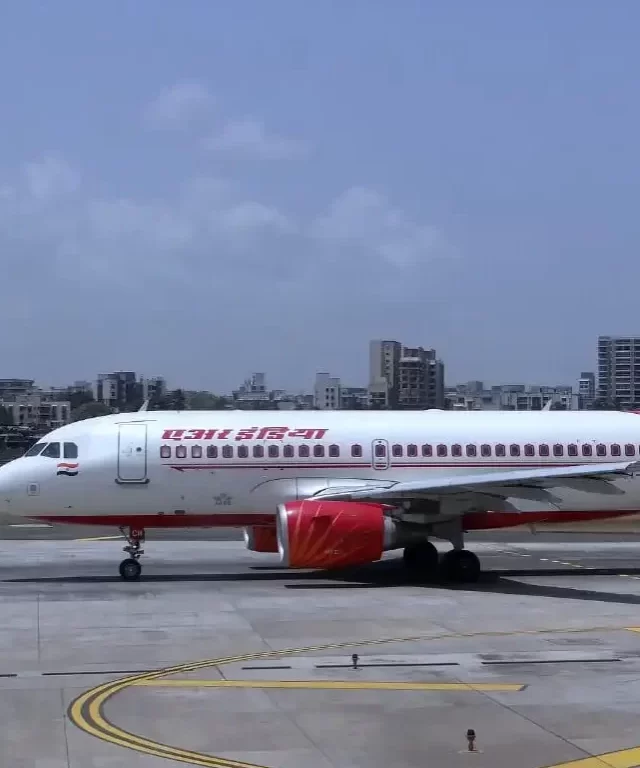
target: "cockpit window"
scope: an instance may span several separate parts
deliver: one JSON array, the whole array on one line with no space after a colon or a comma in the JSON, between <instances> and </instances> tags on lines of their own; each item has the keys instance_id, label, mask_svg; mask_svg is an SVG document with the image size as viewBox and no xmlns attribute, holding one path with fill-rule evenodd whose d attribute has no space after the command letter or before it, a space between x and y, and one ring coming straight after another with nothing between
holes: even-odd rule
<instances>
[{"instance_id":1,"label":"cockpit window","mask_svg":"<svg viewBox=\"0 0 640 768\"><path fill-rule=\"evenodd\" d=\"M36 456L40 454L47 444L43 442L40 442L33 445L28 449L24 455L26 457L32 457Z\"/></svg>"},{"instance_id":2,"label":"cockpit window","mask_svg":"<svg viewBox=\"0 0 640 768\"><path fill-rule=\"evenodd\" d=\"M59 459L61 452L60 449L60 443L57 442L53 443L49 443L41 455L44 457Z\"/></svg>"},{"instance_id":3,"label":"cockpit window","mask_svg":"<svg viewBox=\"0 0 640 768\"><path fill-rule=\"evenodd\" d=\"M64 459L74 459L78 458L78 448L76 444L72 442L64 442Z\"/></svg>"}]
</instances>

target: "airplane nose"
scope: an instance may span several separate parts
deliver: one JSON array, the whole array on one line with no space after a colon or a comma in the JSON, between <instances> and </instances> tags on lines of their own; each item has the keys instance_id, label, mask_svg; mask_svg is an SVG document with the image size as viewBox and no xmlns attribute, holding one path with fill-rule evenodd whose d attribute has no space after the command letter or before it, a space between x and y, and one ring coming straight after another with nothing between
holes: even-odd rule
<instances>
[{"instance_id":1,"label":"airplane nose","mask_svg":"<svg viewBox=\"0 0 640 768\"><path fill-rule=\"evenodd\" d=\"M11 462L0 467L0 514L11 514L11 502L14 489L12 487L12 477L13 473L11 465Z\"/></svg>"}]
</instances>

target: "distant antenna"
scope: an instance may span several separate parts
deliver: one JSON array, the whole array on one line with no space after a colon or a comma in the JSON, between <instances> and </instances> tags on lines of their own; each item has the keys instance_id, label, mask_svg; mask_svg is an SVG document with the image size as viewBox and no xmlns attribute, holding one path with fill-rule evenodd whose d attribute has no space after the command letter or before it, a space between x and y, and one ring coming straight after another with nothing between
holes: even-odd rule
<instances>
[{"instance_id":1,"label":"distant antenna","mask_svg":"<svg viewBox=\"0 0 640 768\"><path fill-rule=\"evenodd\" d=\"M143 403L139 409L139 412L146 411L148 410L148 406L150 401L149 399L146 399Z\"/></svg>"}]
</instances>

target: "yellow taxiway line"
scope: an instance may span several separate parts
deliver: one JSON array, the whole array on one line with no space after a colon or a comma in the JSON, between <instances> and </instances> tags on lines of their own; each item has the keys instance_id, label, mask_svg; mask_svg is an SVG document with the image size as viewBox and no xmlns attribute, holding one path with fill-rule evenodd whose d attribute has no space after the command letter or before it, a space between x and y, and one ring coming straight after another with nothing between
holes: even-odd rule
<instances>
[{"instance_id":1,"label":"yellow taxiway line","mask_svg":"<svg viewBox=\"0 0 640 768\"><path fill-rule=\"evenodd\" d=\"M637 768L640 764L640 747L635 747L626 750L622 750L584 758L551 766L545 768Z\"/></svg>"},{"instance_id":2,"label":"yellow taxiway line","mask_svg":"<svg viewBox=\"0 0 640 768\"><path fill-rule=\"evenodd\" d=\"M383 690L406 691L474 691L497 692L516 692L524 690L526 686L522 684L457 683L382 682L378 681L336 681L314 680L222 680L204 679L200 680L186 679L160 679L158 680L145 680L132 684L137 687L165 687L188 688L213 687L220 688L297 689L320 690Z\"/></svg>"},{"instance_id":3,"label":"yellow taxiway line","mask_svg":"<svg viewBox=\"0 0 640 768\"><path fill-rule=\"evenodd\" d=\"M183 674L233 663L270 659L309 653L377 646L385 644L440 640L451 638L495 637L506 636L600 632L629 630L640 631L640 627L607 627L561 628L537 630L429 634L363 641L343 642L274 651L268 651L216 658L157 670L102 684L82 694L72 702L68 710L69 720L83 731L103 741L138 752L206 768L266 768L255 764L223 758L180 748L149 739L116 726L109 721L104 712L106 702L125 689L143 684L152 685L171 675ZM634 768L640 764L640 746L630 749L584 758L546 767L551 768Z\"/></svg>"}]
</instances>

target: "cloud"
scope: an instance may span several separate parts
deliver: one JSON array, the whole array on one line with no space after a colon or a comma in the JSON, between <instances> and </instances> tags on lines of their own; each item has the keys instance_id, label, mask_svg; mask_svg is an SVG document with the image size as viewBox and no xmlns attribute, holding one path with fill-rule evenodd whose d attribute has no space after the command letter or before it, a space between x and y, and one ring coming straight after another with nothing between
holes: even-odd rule
<instances>
[{"instance_id":1,"label":"cloud","mask_svg":"<svg viewBox=\"0 0 640 768\"><path fill-rule=\"evenodd\" d=\"M300 140L268 135L262 122L251 119L230 121L220 132L204 140L204 147L210 151L229 152L239 152L265 159L285 159L305 153L308 148L307 143Z\"/></svg>"},{"instance_id":2,"label":"cloud","mask_svg":"<svg viewBox=\"0 0 640 768\"><path fill-rule=\"evenodd\" d=\"M26 163L23 170L28 193L33 199L42 201L47 200L75 192L80 185L80 175L75 171L61 158L55 155L49 155L39 160Z\"/></svg>"},{"instance_id":3,"label":"cloud","mask_svg":"<svg viewBox=\"0 0 640 768\"><path fill-rule=\"evenodd\" d=\"M158 96L146 109L145 117L150 127L167 130L178 130L186 128L194 117L211 106L213 102L212 97L206 87L196 82L183 82L165 89Z\"/></svg>"},{"instance_id":4,"label":"cloud","mask_svg":"<svg viewBox=\"0 0 640 768\"><path fill-rule=\"evenodd\" d=\"M128 196L100 197L91 194L88 181L78 195L80 174L60 158L45 157L27 163L14 179L0 180L0 248L15 253L23 265L44 278L53 297L73 287L74 301L107 302L112 294L136 292L142 313L152 301L162 307L177 290L183 290L186 302L197 302L182 308L183 313L197 312L195 306L207 306L206 294L220 311L235 311L233 296L253 297L253 310L243 310L247 322L261 322L257 308L265 295L286 303L290 311L304 312L309 296L321 295L325 307L385 300L418 289L422 268L450 252L442 235L433 227L415 222L377 190L354 186L339 195L317 214L307 217L242 192L234 183L203 175L178 183L162 198Z\"/></svg>"},{"instance_id":5,"label":"cloud","mask_svg":"<svg viewBox=\"0 0 640 768\"><path fill-rule=\"evenodd\" d=\"M434 227L413 222L400 210L394 207L385 196L374 190L364 187L354 186L338 196L330 205L327 212L316 219L311 228L313 236L333 247L345 247L354 246L376 255L392 267L408 268L452 252L438 230Z\"/></svg>"}]
</instances>

